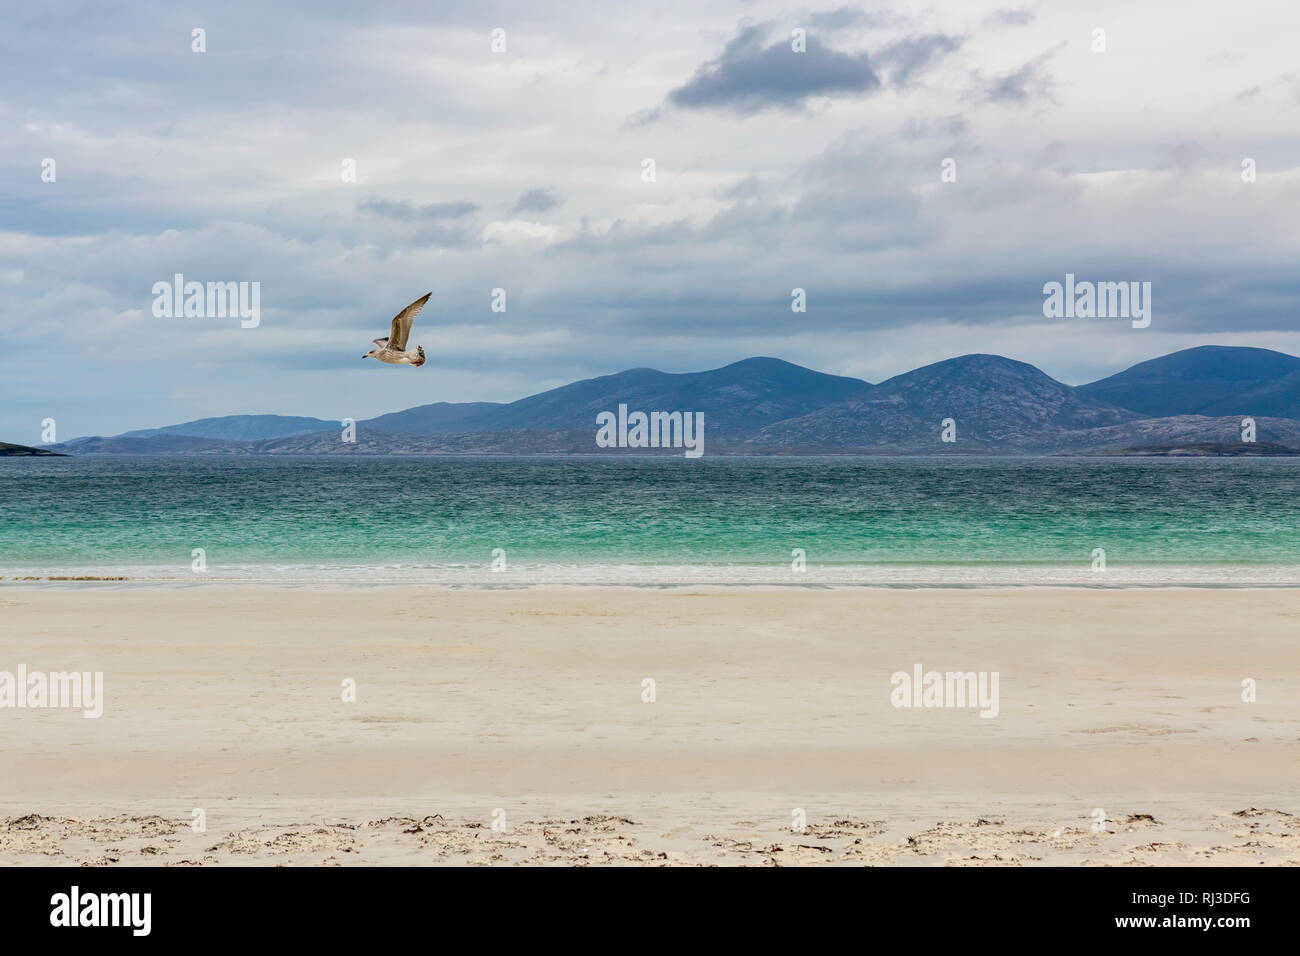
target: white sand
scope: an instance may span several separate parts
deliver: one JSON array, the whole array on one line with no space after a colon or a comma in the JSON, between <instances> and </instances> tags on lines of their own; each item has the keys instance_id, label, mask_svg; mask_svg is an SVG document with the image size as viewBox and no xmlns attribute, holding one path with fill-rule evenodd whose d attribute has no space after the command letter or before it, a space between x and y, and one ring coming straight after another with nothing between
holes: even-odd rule
<instances>
[{"instance_id":1,"label":"white sand","mask_svg":"<svg viewBox=\"0 0 1300 956\"><path fill-rule=\"evenodd\" d=\"M449 590L400 588L327 591L205 587L179 590L0 589L0 671L104 671L106 702L100 720L69 710L0 709L0 863L467 863L500 862L1008 864L1300 864L1300 743L1300 593L1292 590L822 590L779 588ZM893 708L890 676L918 664L940 671L999 671L1000 715L988 720L969 709ZM1258 701L1241 701L1242 678L1258 680ZM357 703L340 701L343 679L357 681ZM808 832L790 832L794 809L806 811ZM642 703L643 678L656 681L656 702ZM205 810L206 832L190 829L193 808ZM495 808L505 811L505 832L491 829ZM1101 833L1092 831L1094 807L1107 814Z\"/></svg>"}]
</instances>

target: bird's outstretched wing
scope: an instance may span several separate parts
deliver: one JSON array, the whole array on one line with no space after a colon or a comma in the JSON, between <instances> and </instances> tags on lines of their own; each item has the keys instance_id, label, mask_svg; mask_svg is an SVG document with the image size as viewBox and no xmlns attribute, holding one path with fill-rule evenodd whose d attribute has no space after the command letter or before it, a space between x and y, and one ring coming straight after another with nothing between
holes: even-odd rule
<instances>
[{"instance_id":1,"label":"bird's outstretched wing","mask_svg":"<svg viewBox=\"0 0 1300 956\"><path fill-rule=\"evenodd\" d=\"M414 320L432 294L428 293L408 306L393 318L388 344L391 349L405 350L407 346L407 340Z\"/></svg>"},{"instance_id":2,"label":"bird's outstretched wing","mask_svg":"<svg viewBox=\"0 0 1300 956\"><path fill-rule=\"evenodd\" d=\"M389 337L385 337L383 338L379 338L372 340L374 345L375 345L382 349L386 346L389 341Z\"/></svg>"}]
</instances>

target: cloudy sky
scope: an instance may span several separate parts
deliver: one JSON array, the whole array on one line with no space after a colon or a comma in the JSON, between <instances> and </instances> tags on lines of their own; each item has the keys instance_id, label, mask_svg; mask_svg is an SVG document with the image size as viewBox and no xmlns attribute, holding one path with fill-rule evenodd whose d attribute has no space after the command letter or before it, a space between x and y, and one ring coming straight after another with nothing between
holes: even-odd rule
<instances>
[{"instance_id":1,"label":"cloudy sky","mask_svg":"<svg viewBox=\"0 0 1300 956\"><path fill-rule=\"evenodd\" d=\"M4 0L0 56L0 440L38 443L42 418L55 417L60 439L243 412L361 418L431 401L509 400L573 380L639 366L691 372L762 354L873 381L967 351L1004 353L1076 385L1153 356L1200 343L1255 345L1300 353L1300 79L1293 50L1300 14L1293 1L1203 4L1196 14L1178 0L822 6L692 0L681 3L496 2L94 3L25 4ZM1096 280L1153 282L1153 323L1043 318L1043 284L1070 273ZM242 330L237 319L153 317L152 285L178 273L188 280L261 282L261 326ZM433 290L412 337L431 357L420 370L359 359L403 305ZM806 289L807 312L790 311L793 288ZM506 290L506 312L491 311L495 288ZM206 53L192 52L194 29L205 30ZM941 181L944 160L955 161L956 182Z\"/></svg>"}]
</instances>

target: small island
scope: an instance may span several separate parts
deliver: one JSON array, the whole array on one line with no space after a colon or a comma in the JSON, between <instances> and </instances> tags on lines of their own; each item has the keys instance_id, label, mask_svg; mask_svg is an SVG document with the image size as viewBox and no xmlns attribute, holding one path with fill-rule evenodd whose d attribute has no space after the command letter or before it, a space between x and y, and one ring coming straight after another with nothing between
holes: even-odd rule
<instances>
[{"instance_id":1,"label":"small island","mask_svg":"<svg viewBox=\"0 0 1300 956\"><path fill-rule=\"evenodd\" d=\"M64 454L32 447L4 442L0 442L0 456L16 456L31 457L35 456L68 457Z\"/></svg>"},{"instance_id":2,"label":"small island","mask_svg":"<svg viewBox=\"0 0 1300 956\"><path fill-rule=\"evenodd\" d=\"M1272 442L1194 442L1166 445L1138 446L1125 448L1100 450L1089 453L1094 456L1173 457L1272 457L1300 455L1300 450Z\"/></svg>"}]
</instances>

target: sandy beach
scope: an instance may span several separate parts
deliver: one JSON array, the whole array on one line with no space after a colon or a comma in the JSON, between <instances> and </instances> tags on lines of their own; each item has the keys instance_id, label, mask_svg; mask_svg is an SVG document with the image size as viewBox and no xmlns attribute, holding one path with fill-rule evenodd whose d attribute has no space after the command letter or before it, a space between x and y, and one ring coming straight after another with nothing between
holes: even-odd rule
<instances>
[{"instance_id":1,"label":"sandy beach","mask_svg":"<svg viewBox=\"0 0 1300 956\"><path fill-rule=\"evenodd\" d=\"M463 864L1300 865L1300 593L1284 589L1076 589L538 588L517 590L11 587L0 590L0 672L103 672L103 716L88 719L77 708L0 707L0 864ZM898 706L893 674L930 671L998 673L996 717L969 706ZM1245 679L1255 680L1255 701L1242 701Z\"/></svg>"}]
</instances>

